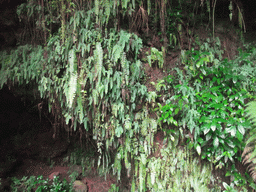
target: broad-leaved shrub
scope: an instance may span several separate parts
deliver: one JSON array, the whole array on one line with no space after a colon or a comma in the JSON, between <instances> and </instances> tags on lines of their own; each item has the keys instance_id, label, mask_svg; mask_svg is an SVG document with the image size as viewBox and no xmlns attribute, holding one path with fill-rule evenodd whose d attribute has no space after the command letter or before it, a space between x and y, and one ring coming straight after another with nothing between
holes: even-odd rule
<instances>
[{"instance_id":1,"label":"broad-leaved shrub","mask_svg":"<svg viewBox=\"0 0 256 192\"><path fill-rule=\"evenodd\" d=\"M248 62L247 58L242 51L238 58L232 61L224 60L219 60L216 62L214 54L204 49L203 51L188 51L183 59L185 66L184 71L176 68L176 76L169 76L166 83L172 83L174 94L167 99L165 105L160 107L161 115L161 121L177 125L183 129L189 131L192 144L203 159L207 158L210 162L217 163L217 167L222 167L228 160L233 161L236 159L241 160L240 153L245 145L244 140L244 136L247 130L251 128L251 124L245 117L244 107L255 91L255 71L253 62Z\"/></svg>"}]
</instances>

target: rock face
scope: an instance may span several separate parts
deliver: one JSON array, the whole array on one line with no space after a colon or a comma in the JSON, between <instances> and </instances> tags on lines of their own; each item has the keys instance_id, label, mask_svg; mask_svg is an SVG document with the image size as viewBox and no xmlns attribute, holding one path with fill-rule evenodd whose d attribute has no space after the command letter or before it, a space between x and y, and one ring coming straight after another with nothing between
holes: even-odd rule
<instances>
[{"instance_id":1,"label":"rock face","mask_svg":"<svg viewBox=\"0 0 256 192\"><path fill-rule=\"evenodd\" d=\"M0 178L6 178L8 174L14 170L18 162L16 158L15 160L14 158L9 160L7 159L4 161L0 161Z\"/></svg>"},{"instance_id":2,"label":"rock face","mask_svg":"<svg viewBox=\"0 0 256 192\"><path fill-rule=\"evenodd\" d=\"M61 156L65 151L66 153L69 143L65 141L58 140L54 142L52 146L50 142L48 144L40 145L39 148L40 146L39 152L40 150L39 157L44 158L52 158L50 159Z\"/></svg>"},{"instance_id":3,"label":"rock face","mask_svg":"<svg viewBox=\"0 0 256 192\"><path fill-rule=\"evenodd\" d=\"M1 48L7 47L11 47L16 46L17 40L15 35L15 31L17 30L19 25L18 18L16 12L16 7L8 7L2 10L0 8L0 32Z\"/></svg>"},{"instance_id":4,"label":"rock face","mask_svg":"<svg viewBox=\"0 0 256 192\"><path fill-rule=\"evenodd\" d=\"M82 181L76 180L75 182L74 180L73 187L76 192L87 192L87 188L86 183L85 185Z\"/></svg>"},{"instance_id":5,"label":"rock face","mask_svg":"<svg viewBox=\"0 0 256 192\"><path fill-rule=\"evenodd\" d=\"M0 178L7 178L9 175L11 173L17 169L17 167L21 165L22 164L22 160L17 157L17 154L10 143L6 142L1 142L0 153Z\"/></svg>"},{"instance_id":6,"label":"rock face","mask_svg":"<svg viewBox=\"0 0 256 192\"><path fill-rule=\"evenodd\" d=\"M15 47L17 42L17 40L15 36L14 30L10 27L4 27L6 28L1 27L0 30L0 36L1 44L1 48L8 47Z\"/></svg>"}]
</instances>

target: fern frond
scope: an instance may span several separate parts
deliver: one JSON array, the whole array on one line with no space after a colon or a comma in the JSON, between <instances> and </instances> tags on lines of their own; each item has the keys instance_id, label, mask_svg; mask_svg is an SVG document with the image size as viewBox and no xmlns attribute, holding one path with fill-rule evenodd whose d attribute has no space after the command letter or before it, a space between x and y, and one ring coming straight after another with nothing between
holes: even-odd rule
<instances>
[{"instance_id":1,"label":"fern frond","mask_svg":"<svg viewBox=\"0 0 256 192\"><path fill-rule=\"evenodd\" d=\"M111 6L112 8L111 2L113 1L109 2L109 0L108 0L106 1L105 1L104 5L105 3L105 9L106 23L108 23L109 18L111 11Z\"/></svg>"},{"instance_id":2,"label":"fern frond","mask_svg":"<svg viewBox=\"0 0 256 192\"><path fill-rule=\"evenodd\" d=\"M250 131L250 136L247 141L246 144L247 145L248 145L256 141L256 135L255 131Z\"/></svg>"},{"instance_id":3,"label":"fern frond","mask_svg":"<svg viewBox=\"0 0 256 192\"><path fill-rule=\"evenodd\" d=\"M248 167L249 168L247 168L249 173L250 173L252 178L253 178L254 181L256 181L256 164L255 163L251 163Z\"/></svg>"},{"instance_id":4,"label":"fern frond","mask_svg":"<svg viewBox=\"0 0 256 192\"><path fill-rule=\"evenodd\" d=\"M254 127L251 129L249 138L247 139L246 146L242 154L243 161L241 162L244 164L248 164L248 166L247 168L255 182L256 180L256 140L256 101L253 101L248 103L245 111L247 112L247 116L253 123Z\"/></svg>"},{"instance_id":5,"label":"fern frond","mask_svg":"<svg viewBox=\"0 0 256 192\"><path fill-rule=\"evenodd\" d=\"M245 164L247 164L251 162L250 160L252 159L250 158L251 156L250 152L251 153L253 149L253 146L246 146L242 154L243 159L242 163Z\"/></svg>"},{"instance_id":6,"label":"fern frond","mask_svg":"<svg viewBox=\"0 0 256 192\"><path fill-rule=\"evenodd\" d=\"M100 81L101 83L101 78L103 66L103 50L101 45L102 44L98 42L96 45L96 49L94 51L94 55L96 63L95 68L96 66L95 70L95 74L94 79L95 81L97 77L98 79L98 83L97 83L98 85Z\"/></svg>"},{"instance_id":7,"label":"fern frond","mask_svg":"<svg viewBox=\"0 0 256 192\"><path fill-rule=\"evenodd\" d=\"M253 146L251 146L247 145L244 149L243 154L242 152L242 157L243 157L249 153L253 150Z\"/></svg>"},{"instance_id":8,"label":"fern frond","mask_svg":"<svg viewBox=\"0 0 256 192\"><path fill-rule=\"evenodd\" d=\"M129 68L129 61L126 60L126 55L127 54L123 53L121 64L123 72L123 82L125 82L127 86L129 83L129 77L130 73Z\"/></svg>"},{"instance_id":9,"label":"fern frond","mask_svg":"<svg viewBox=\"0 0 256 192\"><path fill-rule=\"evenodd\" d=\"M255 127L256 125L256 101L252 101L248 103L247 106L246 110L247 114L248 117L249 115L249 119L252 120L252 121Z\"/></svg>"},{"instance_id":10,"label":"fern frond","mask_svg":"<svg viewBox=\"0 0 256 192\"><path fill-rule=\"evenodd\" d=\"M96 23L98 23L99 9L99 1L97 0L95 0L95 11L96 19Z\"/></svg>"},{"instance_id":11,"label":"fern frond","mask_svg":"<svg viewBox=\"0 0 256 192\"><path fill-rule=\"evenodd\" d=\"M78 79L77 70L77 65L75 51L72 49L69 53L69 69L70 77L68 85L68 90L65 92L67 100L68 105L71 109L73 102L76 92L77 88L77 77Z\"/></svg>"},{"instance_id":12,"label":"fern frond","mask_svg":"<svg viewBox=\"0 0 256 192\"><path fill-rule=\"evenodd\" d=\"M73 103L74 98L76 93L77 87L77 73L71 73L69 84L69 87L67 95L68 106L71 108Z\"/></svg>"}]
</instances>

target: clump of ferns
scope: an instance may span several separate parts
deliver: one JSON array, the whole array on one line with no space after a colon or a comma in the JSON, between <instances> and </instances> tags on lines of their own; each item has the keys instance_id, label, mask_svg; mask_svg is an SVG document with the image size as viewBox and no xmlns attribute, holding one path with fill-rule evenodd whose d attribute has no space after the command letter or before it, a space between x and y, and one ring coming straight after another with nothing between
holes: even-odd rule
<instances>
[{"instance_id":1,"label":"clump of ferns","mask_svg":"<svg viewBox=\"0 0 256 192\"><path fill-rule=\"evenodd\" d=\"M250 131L248 139L246 143L246 145L242 154L243 161L241 162L244 164L248 165L248 171L251 175L252 179L253 177L254 182L256 182L256 101L252 101L248 103L246 109L247 115L249 118L253 123L253 127Z\"/></svg>"}]
</instances>

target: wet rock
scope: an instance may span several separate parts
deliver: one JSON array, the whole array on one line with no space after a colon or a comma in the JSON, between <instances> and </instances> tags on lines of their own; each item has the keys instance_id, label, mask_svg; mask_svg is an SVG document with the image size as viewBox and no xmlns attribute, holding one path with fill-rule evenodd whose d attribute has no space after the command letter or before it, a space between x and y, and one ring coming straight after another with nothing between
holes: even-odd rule
<instances>
[{"instance_id":1,"label":"wet rock","mask_svg":"<svg viewBox=\"0 0 256 192\"><path fill-rule=\"evenodd\" d=\"M87 185L81 181L77 180L75 182L74 180L73 187L74 191L75 189L75 192L87 192Z\"/></svg>"},{"instance_id":2,"label":"wet rock","mask_svg":"<svg viewBox=\"0 0 256 192\"><path fill-rule=\"evenodd\" d=\"M41 147L39 156L43 158L52 158L50 159L57 157L61 156L61 155L67 151L69 143L65 141L61 141L60 140L56 141L53 145L47 144L41 145L40 147L40 149Z\"/></svg>"}]
</instances>

